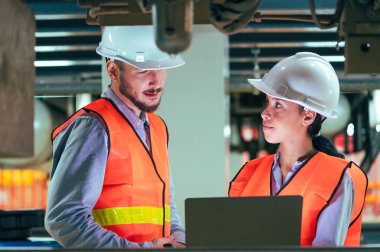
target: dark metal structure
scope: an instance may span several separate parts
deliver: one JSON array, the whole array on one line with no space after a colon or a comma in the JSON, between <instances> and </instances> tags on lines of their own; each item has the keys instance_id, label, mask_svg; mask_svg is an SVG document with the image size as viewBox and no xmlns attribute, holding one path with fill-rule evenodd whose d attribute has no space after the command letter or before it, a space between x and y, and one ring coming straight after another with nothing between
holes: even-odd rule
<instances>
[{"instance_id":1,"label":"dark metal structure","mask_svg":"<svg viewBox=\"0 0 380 252\"><path fill-rule=\"evenodd\" d=\"M364 95L371 98L371 90L380 89L380 81L378 76L369 74L354 75L346 76L344 72L345 68L345 41L341 41L341 34L337 33L337 28L322 29L312 22L296 22L290 18L283 20L285 15L299 19L303 17L311 17L310 1L304 0L285 1L281 0L266 0L261 2L257 10L263 16L271 17L271 21L263 19L261 23L251 22L247 27L237 34L229 35L229 83L227 91L231 98L231 117L232 121L248 117L258 118L264 102L264 97L253 90L247 82L247 78L255 77L259 78L277 62L283 58L300 51L308 51L317 53L329 60L338 73L341 83L341 91L353 99ZM36 95L72 95L85 92L99 95L101 88L101 58L94 52L101 35L99 26L86 24L86 9L78 5L76 0L25 0L26 5L34 11L37 23L36 40ZM332 17L336 11L337 1L315 1L316 16ZM367 150L371 149L371 155L365 159L364 165L369 167L378 152L378 148L373 148L377 143L362 144L363 138L361 134L355 138L356 144ZM373 141L379 137L367 136L366 141ZM367 128L366 123L360 123L359 119L355 119L357 124ZM354 64L367 64L355 58ZM363 115L361 120L369 120ZM379 135L375 130L372 134ZM376 37L379 31L374 31Z\"/></svg>"}]
</instances>

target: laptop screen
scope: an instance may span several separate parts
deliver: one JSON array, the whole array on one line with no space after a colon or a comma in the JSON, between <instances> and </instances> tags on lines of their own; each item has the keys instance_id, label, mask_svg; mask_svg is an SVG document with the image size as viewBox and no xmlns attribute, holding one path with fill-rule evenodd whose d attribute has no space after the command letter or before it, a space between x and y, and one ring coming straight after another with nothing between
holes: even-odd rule
<instances>
[{"instance_id":1,"label":"laptop screen","mask_svg":"<svg viewBox=\"0 0 380 252\"><path fill-rule=\"evenodd\" d=\"M270 197L241 197L231 198L227 197L211 198L192 198L186 199L185 205L186 244L188 248L195 247L238 247L299 245L300 241L302 208L302 196L274 196Z\"/></svg>"}]
</instances>

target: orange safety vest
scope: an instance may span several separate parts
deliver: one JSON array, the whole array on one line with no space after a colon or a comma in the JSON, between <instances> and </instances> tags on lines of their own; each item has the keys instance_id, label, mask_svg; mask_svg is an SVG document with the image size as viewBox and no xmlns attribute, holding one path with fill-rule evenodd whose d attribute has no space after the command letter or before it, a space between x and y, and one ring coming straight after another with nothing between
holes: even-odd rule
<instances>
[{"instance_id":1,"label":"orange safety vest","mask_svg":"<svg viewBox=\"0 0 380 252\"><path fill-rule=\"evenodd\" d=\"M290 180L276 195L299 195L303 196L303 202L301 232L301 245L311 245L315 237L318 219L321 213L329 203L341 182L345 171L349 172L352 178L355 192L351 220L345 242L345 246L353 246L360 245L360 238L362 218L362 213L368 181L364 172L354 163L318 152L315 156L308 161ZM272 168L274 160L274 155L269 155L249 162L244 165L234 179L230 182L229 197L258 196L271 196L271 186Z\"/></svg>"},{"instance_id":2,"label":"orange safety vest","mask_svg":"<svg viewBox=\"0 0 380 252\"><path fill-rule=\"evenodd\" d=\"M170 232L170 201L169 166L167 148L168 136L166 126L162 119L152 113L148 113L148 119L150 124L151 144L151 154L147 149L129 122L112 102L104 97L91 103L78 111L65 122L53 131L52 140L75 119L84 113L92 111L102 117L106 125L109 141L109 153L107 161L102 191L92 213L94 220L106 229L114 232L120 236L134 242L143 242L150 241L156 238L168 236Z\"/></svg>"}]
</instances>

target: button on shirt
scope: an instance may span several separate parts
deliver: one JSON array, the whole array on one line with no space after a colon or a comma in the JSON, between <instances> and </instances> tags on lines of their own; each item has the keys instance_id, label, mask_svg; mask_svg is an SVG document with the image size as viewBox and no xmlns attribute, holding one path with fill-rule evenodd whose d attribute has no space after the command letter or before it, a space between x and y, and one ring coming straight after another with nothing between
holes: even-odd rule
<instances>
[{"instance_id":1,"label":"button on shirt","mask_svg":"<svg viewBox=\"0 0 380 252\"><path fill-rule=\"evenodd\" d=\"M81 116L76 119L53 140L53 164L48 195L48 204L45 219L45 226L49 233L62 245L67 248L149 248L153 246L152 242L138 243L132 242L120 237L114 233L108 231L96 223L92 216L92 210L101 193L108 154L108 136L100 118L95 114L89 113ZM121 112L129 121L146 147L150 151L150 141L149 124L147 116L144 112L139 116L135 115L112 91L109 86L101 96L112 100ZM184 229L179 218L174 200L174 188L172 179L170 176L170 200L171 232L177 242L185 243Z\"/></svg>"},{"instance_id":2,"label":"button on shirt","mask_svg":"<svg viewBox=\"0 0 380 252\"><path fill-rule=\"evenodd\" d=\"M341 183L329 204L322 212L318 220L316 235L312 243L313 246L343 246L345 240L348 228L350 223L354 199L354 189L351 176L346 170ZM280 191L282 187L288 183L288 182L298 170L302 169L302 166L309 160L297 161L295 163L287 175L285 179L283 179L279 161L280 153L275 154L274 163L272 167L272 195L276 195Z\"/></svg>"}]
</instances>

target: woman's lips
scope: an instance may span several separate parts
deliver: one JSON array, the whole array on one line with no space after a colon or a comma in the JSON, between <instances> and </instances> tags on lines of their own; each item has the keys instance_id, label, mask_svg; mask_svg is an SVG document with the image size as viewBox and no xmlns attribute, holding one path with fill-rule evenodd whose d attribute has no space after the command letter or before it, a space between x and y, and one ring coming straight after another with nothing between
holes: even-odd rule
<instances>
[{"instance_id":1,"label":"woman's lips","mask_svg":"<svg viewBox=\"0 0 380 252\"><path fill-rule=\"evenodd\" d=\"M264 131L273 129L273 127L268 125L263 125L263 129Z\"/></svg>"}]
</instances>

